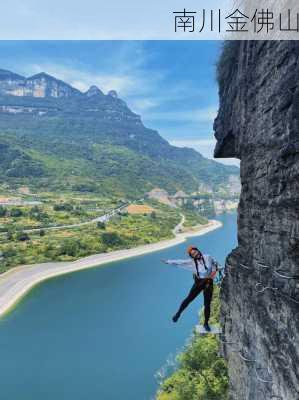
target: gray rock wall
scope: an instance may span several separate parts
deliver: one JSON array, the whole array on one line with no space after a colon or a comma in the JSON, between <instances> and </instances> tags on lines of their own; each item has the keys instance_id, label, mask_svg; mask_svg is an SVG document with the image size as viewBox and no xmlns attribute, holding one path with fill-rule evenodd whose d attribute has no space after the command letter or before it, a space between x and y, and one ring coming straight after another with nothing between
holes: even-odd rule
<instances>
[{"instance_id":1,"label":"gray rock wall","mask_svg":"<svg viewBox=\"0 0 299 400\"><path fill-rule=\"evenodd\" d=\"M238 214L238 246L227 258L227 274L222 287L222 321L224 325L225 340L236 344L223 344L223 351L228 361L231 386L229 399L240 400L299 400L299 281L295 279L284 279L275 272L289 277L299 275L299 69L299 41L274 41L248 42L233 42L225 47L218 69L220 108L215 123L215 135L217 139L215 157L238 157L241 161L241 177L242 189Z\"/></svg>"}]
</instances>

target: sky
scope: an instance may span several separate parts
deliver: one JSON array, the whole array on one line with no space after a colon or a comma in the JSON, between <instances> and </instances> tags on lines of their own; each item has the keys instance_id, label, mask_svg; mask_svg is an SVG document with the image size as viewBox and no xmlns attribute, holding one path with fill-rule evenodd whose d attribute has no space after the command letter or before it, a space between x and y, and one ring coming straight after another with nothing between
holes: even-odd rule
<instances>
[{"instance_id":1,"label":"sky","mask_svg":"<svg viewBox=\"0 0 299 400\"><path fill-rule=\"evenodd\" d=\"M105 92L116 90L121 98L126 101L130 109L140 115L145 126L159 131L160 135L176 146L185 146L194 148L207 157L212 158L215 141L213 134L213 121L218 111L218 90L216 80L216 64L223 43L216 41L0 41L0 67L27 76L43 71L63 80L82 91L87 90L90 85L96 85ZM238 161L219 159L222 163L239 165Z\"/></svg>"}]
</instances>

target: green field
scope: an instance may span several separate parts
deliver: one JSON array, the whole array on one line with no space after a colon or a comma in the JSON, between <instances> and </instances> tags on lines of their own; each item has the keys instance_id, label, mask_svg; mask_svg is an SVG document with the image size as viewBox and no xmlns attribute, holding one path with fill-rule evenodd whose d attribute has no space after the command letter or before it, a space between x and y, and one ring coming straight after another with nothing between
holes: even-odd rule
<instances>
[{"instance_id":1,"label":"green field","mask_svg":"<svg viewBox=\"0 0 299 400\"><path fill-rule=\"evenodd\" d=\"M151 214L130 215L125 211L117 214L106 223L92 222L93 219L105 214L110 210L118 207L123 203L114 199L97 198L97 196L43 193L39 195L42 204L30 206L0 206L0 272L21 264L31 264L55 260L62 261L68 261L96 253L108 252L113 250L133 247L173 237L173 229L180 221L184 213L186 220L186 226L204 224L208 221L196 212L179 208L172 208L152 200L147 202L154 210ZM83 222L88 224L80 226L65 227L65 225L79 224ZM61 227L54 230L53 227Z\"/></svg>"}]
</instances>

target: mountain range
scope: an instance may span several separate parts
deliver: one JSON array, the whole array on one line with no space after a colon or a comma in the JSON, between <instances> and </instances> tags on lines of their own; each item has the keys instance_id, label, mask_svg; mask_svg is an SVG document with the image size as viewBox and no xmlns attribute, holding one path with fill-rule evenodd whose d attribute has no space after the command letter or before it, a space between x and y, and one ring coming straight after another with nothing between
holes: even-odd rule
<instances>
[{"instance_id":1,"label":"mountain range","mask_svg":"<svg viewBox=\"0 0 299 400\"><path fill-rule=\"evenodd\" d=\"M173 147L155 131L144 126L140 116L131 111L125 102L112 90L105 94L96 86L91 86L86 92L82 92L68 84L43 72L27 78L7 70L0 70L0 165L1 181L13 185L26 184L44 190L63 190L88 191L129 196L141 195L155 187L163 188L171 193L182 190L188 193L197 190L199 185L204 184L214 189L228 183L231 175L239 176L239 168L232 166L227 166L205 158L193 149Z\"/></svg>"}]
</instances>

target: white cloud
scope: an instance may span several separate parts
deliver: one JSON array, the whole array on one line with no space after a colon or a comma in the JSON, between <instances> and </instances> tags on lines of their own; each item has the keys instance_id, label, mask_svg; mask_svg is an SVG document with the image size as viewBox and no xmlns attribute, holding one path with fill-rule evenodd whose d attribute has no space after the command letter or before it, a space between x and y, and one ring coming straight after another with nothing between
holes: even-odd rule
<instances>
[{"instance_id":1,"label":"white cloud","mask_svg":"<svg viewBox=\"0 0 299 400\"><path fill-rule=\"evenodd\" d=\"M139 114L143 114L143 117L146 111L158 107L160 103L155 99L147 98L138 98L131 101L130 102L130 106L133 110Z\"/></svg>"},{"instance_id":2,"label":"white cloud","mask_svg":"<svg viewBox=\"0 0 299 400\"><path fill-rule=\"evenodd\" d=\"M170 143L175 146L180 147L187 147L192 148L198 151L204 156L210 159L214 159L214 149L216 144L216 139L212 138L214 139L178 139L170 140ZM220 159L215 159L217 161L227 165L235 165L239 166L241 162L237 159L233 158L222 158Z\"/></svg>"},{"instance_id":3,"label":"white cloud","mask_svg":"<svg viewBox=\"0 0 299 400\"><path fill-rule=\"evenodd\" d=\"M210 107L206 108L198 108L192 109L185 111L180 111L158 112L146 113L146 119L154 121L173 121L182 122L186 121L201 122L201 123L206 122L213 122L217 114L217 107Z\"/></svg>"},{"instance_id":4,"label":"white cloud","mask_svg":"<svg viewBox=\"0 0 299 400\"><path fill-rule=\"evenodd\" d=\"M179 147L187 147L202 146L206 146L210 147L211 146L215 146L216 142L216 139L212 138L213 139L175 139L171 141L172 143L173 144Z\"/></svg>"}]
</instances>

